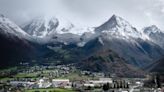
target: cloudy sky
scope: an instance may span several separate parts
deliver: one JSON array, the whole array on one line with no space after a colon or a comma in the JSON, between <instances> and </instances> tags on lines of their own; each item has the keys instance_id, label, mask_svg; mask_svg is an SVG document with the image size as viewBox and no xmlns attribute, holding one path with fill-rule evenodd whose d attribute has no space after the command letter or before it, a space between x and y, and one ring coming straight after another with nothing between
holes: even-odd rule
<instances>
[{"instance_id":1,"label":"cloudy sky","mask_svg":"<svg viewBox=\"0 0 164 92\"><path fill-rule=\"evenodd\" d=\"M54 16L63 17L63 18L68 20L74 24L78 26L85 26L83 27L89 26L91 27L98 26L109 19L113 14L115 14L122 17L128 21L134 26L138 28L140 28L154 24L158 26L160 28L164 30L164 0L0 0L0 14L2 14L8 17L15 22L20 25L25 23L31 19L36 17L45 15L48 16Z\"/></svg>"}]
</instances>

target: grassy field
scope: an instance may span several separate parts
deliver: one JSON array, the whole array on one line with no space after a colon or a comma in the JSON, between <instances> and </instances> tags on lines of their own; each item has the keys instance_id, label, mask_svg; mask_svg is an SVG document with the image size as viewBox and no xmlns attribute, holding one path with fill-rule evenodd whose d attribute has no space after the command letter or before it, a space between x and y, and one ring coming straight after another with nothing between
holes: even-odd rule
<instances>
[{"instance_id":1,"label":"grassy field","mask_svg":"<svg viewBox=\"0 0 164 92\"><path fill-rule=\"evenodd\" d=\"M84 76L80 75L77 73L71 73L66 75L62 78L70 79L71 80L83 80L90 79L90 77L88 76ZM63 77L59 77L61 78Z\"/></svg>"},{"instance_id":2,"label":"grassy field","mask_svg":"<svg viewBox=\"0 0 164 92\"><path fill-rule=\"evenodd\" d=\"M83 75L81 75L77 72L74 72L67 74L59 77L55 79L70 79L71 81L74 80L81 80L94 79L92 78L94 77ZM47 70L49 71L45 70L47 71L41 71L44 73L41 74L41 72L29 73L30 74L20 73L17 74L13 77L16 78L23 78L28 77L33 78L37 78L38 73L39 74L46 77L50 76L48 74L49 72L53 72L51 71ZM95 79L97 79L97 78L93 78Z\"/></svg>"},{"instance_id":3,"label":"grassy field","mask_svg":"<svg viewBox=\"0 0 164 92\"><path fill-rule=\"evenodd\" d=\"M77 70L75 71L70 73L59 77L59 79L69 79L70 81L79 80L83 80L94 79L98 79L96 77L92 77L87 75L83 75L79 73L81 72Z\"/></svg>"},{"instance_id":4,"label":"grassy field","mask_svg":"<svg viewBox=\"0 0 164 92\"><path fill-rule=\"evenodd\" d=\"M71 89L69 89L57 88L50 88L46 89L34 89L24 91L26 92L77 92Z\"/></svg>"},{"instance_id":5,"label":"grassy field","mask_svg":"<svg viewBox=\"0 0 164 92\"><path fill-rule=\"evenodd\" d=\"M27 77L36 78L38 73L37 72L35 73L28 73L30 74L23 73L19 73L14 76L14 77L19 78L23 78Z\"/></svg>"}]
</instances>

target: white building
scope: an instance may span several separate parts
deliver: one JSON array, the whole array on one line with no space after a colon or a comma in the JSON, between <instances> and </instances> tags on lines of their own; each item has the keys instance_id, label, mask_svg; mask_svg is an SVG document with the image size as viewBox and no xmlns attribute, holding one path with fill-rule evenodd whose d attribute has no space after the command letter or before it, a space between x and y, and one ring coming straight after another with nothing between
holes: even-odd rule
<instances>
[{"instance_id":1,"label":"white building","mask_svg":"<svg viewBox=\"0 0 164 92\"><path fill-rule=\"evenodd\" d=\"M94 87L96 85L87 83L83 85L86 87Z\"/></svg>"},{"instance_id":2,"label":"white building","mask_svg":"<svg viewBox=\"0 0 164 92\"><path fill-rule=\"evenodd\" d=\"M88 82L95 84L101 84L99 83L103 84L108 83L112 83L113 82L111 78L99 78L99 80L92 80Z\"/></svg>"},{"instance_id":3,"label":"white building","mask_svg":"<svg viewBox=\"0 0 164 92\"><path fill-rule=\"evenodd\" d=\"M99 78L99 80L91 80L83 86L89 86L87 85L94 86L102 86L104 84L108 83L112 84L113 83L112 78Z\"/></svg>"},{"instance_id":4,"label":"white building","mask_svg":"<svg viewBox=\"0 0 164 92\"><path fill-rule=\"evenodd\" d=\"M71 87L71 83L70 83L69 79L53 79L52 82L52 86L55 87L59 87L70 88Z\"/></svg>"},{"instance_id":5,"label":"white building","mask_svg":"<svg viewBox=\"0 0 164 92\"><path fill-rule=\"evenodd\" d=\"M53 84L49 82L49 79L45 78L41 79L38 81L38 83L39 88L47 88L51 86Z\"/></svg>"},{"instance_id":6,"label":"white building","mask_svg":"<svg viewBox=\"0 0 164 92\"><path fill-rule=\"evenodd\" d=\"M112 83L113 82L112 78L99 78L99 81L102 81L104 83Z\"/></svg>"}]
</instances>

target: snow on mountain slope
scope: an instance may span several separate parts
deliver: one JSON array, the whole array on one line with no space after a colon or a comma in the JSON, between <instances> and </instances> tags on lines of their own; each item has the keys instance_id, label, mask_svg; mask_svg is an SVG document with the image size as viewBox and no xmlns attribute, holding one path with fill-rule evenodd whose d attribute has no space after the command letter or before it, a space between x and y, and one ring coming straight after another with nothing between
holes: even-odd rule
<instances>
[{"instance_id":1,"label":"snow on mountain slope","mask_svg":"<svg viewBox=\"0 0 164 92\"><path fill-rule=\"evenodd\" d=\"M87 32L82 35L81 38L84 41L80 42L83 43L83 44L89 41L90 40L94 39L96 37L104 37L108 39L121 39L126 40L130 43L139 44L134 40L140 38L145 40L149 38L147 37L146 36L142 34L143 33L139 31L135 28L128 22L122 18L118 16L114 15L108 20L108 21L98 27L97 26L94 30L94 32Z\"/></svg>"},{"instance_id":2,"label":"snow on mountain slope","mask_svg":"<svg viewBox=\"0 0 164 92\"><path fill-rule=\"evenodd\" d=\"M65 19L57 17L41 17L34 19L29 23L22 28L29 34L35 37L44 38L47 36L55 34L67 34L69 33L77 35L81 35L85 32L94 32L93 29L87 28L79 28L75 27L72 23Z\"/></svg>"},{"instance_id":3,"label":"snow on mountain slope","mask_svg":"<svg viewBox=\"0 0 164 92\"><path fill-rule=\"evenodd\" d=\"M28 34L33 36L36 37L40 37L41 38L46 36L51 32L55 30L56 30L56 29L59 24L58 20L56 18L52 17L53 18L49 18L43 17L45 18L41 17L37 17L39 18L34 19L29 23L22 28L28 33Z\"/></svg>"},{"instance_id":4,"label":"snow on mountain slope","mask_svg":"<svg viewBox=\"0 0 164 92\"><path fill-rule=\"evenodd\" d=\"M11 21L3 15L0 15L0 29L2 29L2 31L0 33L2 33L6 35L10 35L11 34L18 37L19 38L31 39L29 38L31 37L18 26L13 22Z\"/></svg>"},{"instance_id":5,"label":"snow on mountain slope","mask_svg":"<svg viewBox=\"0 0 164 92\"><path fill-rule=\"evenodd\" d=\"M148 27L145 27L144 29L144 33L148 34L146 35L151 35L153 33L163 33L163 31L159 29L156 25L152 25Z\"/></svg>"},{"instance_id":6,"label":"snow on mountain slope","mask_svg":"<svg viewBox=\"0 0 164 92\"><path fill-rule=\"evenodd\" d=\"M35 57L35 50L32 44L32 40L33 41L30 35L29 35L20 28L15 23L11 21L7 18L2 15L0 15L0 44L1 42L0 49L0 54L1 60L0 58L1 63L0 64L1 68L5 68L9 66L11 66L18 65L20 62L29 61L33 58Z\"/></svg>"},{"instance_id":7,"label":"snow on mountain slope","mask_svg":"<svg viewBox=\"0 0 164 92\"><path fill-rule=\"evenodd\" d=\"M109 19L109 20L95 29L96 32L101 32L110 36L114 36L113 37L124 39L123 38L127 39L130 38L140 38L142 36L141 32L140 32L135 28L132 26L131 25L131 24L122 18L118 16L114 15Z\"/></svg>"},{"instance_id":8,"label":"snow on mountain slope","mask_svg":"<svg viewBox=\"0 0 164 92\"><path fill-rule=\"evenodd\" d=\"M129 22L122 18L118 16L114 15L108 20L108 21L98 27L95 28L95 32L100 35L96 35L98 36L105 37L107 39L117 39L126 40L128 42L134 44L132 45L136 45L140 47L141 47L139 43L138 44L137 39L141 39L145 41L150 41L151 43L151 39L142 31L137 30L137 28L133 27Z\"/></svg>"},{"instance_id":9,"label":"snow on mountain slope","mask_svg":"<svg viewBox=\"0 0 164 92\"><path fill-rule=\"evenodd\" d=\"M126 59L127 63L141 67L145 66L150 63L157 59L163 55L164 55L164 50L160 48L157 44L157 43L164 42L162 38L164 37L161 31L154 27L147 28L146 27L144 33L143 31L139 31L135 28L128 22L122 18L115 15L113 15L109 20L100 26L95 28L78 28L68 21L66 20L60 20L60 18L52 17L46 18L44 17L36 18L22 28L27 32L25 32L15 24L8 19L3 16L0 16L0 27L1 33L6 34L5 36L9 34L12 34L20 38L24 38L28 39L32 37L35 41L36 42L43 43L43 46L44 44L47 51L46 45L49 44L55 47L57 45L56 44L60 43L64 46L72 45L77 45L80 47L74 48L77 46L71 46L71 48L73 48L70 52L75 50L75 53L79 48L84 48L83 51L88 53L93 54L94 50L99 50L100 47L106 49L110 49L115 52L120 56ZM78 53L82 53L80 49ZM85 52L84 57L85 55L87 56ZM95 49L92 48L95 47Z\"/></svg>"},{"instance_id":10,"label":"snow on mountain slope","mask_svg":"<svg viewBox=\"0 0 164 92\"><path fill-rule=\"evenodd\" d=\"M59 23L58 28L57 26L56 33L59 34L72 34L81 36L83 33L88 32L94 33L94 29L89 27L78 27L76 26L67 19L63 17L59 16L55 17L58 19Z\"/></svg>"},{"instance_id":11,"label":"snow on mountain slope","mask_svg":"<svg viewBox=\"0 0 164 92\"><path fill-rule=\"evenodd\" d=\"M147 64L152 62L160 57L163 53L163 49L158 46L159 45L155 43L142 31L140 31L135 28L128 22L119 16L113 15L108 21L96 28L95 27L95 32L100 35L97 35L98 37L103 39L105 40L100 40L100 44L101 42L104 48L105 47L111 49L117 53L128 61L128 63L141 67L145 66ZM148 62L145 62L146 61Z\"/></svg>"},{"instance_id":12,"label":"snow on mountain slope","mask_svg":"<svg viewBox=\"0 0 164 92\"><path fill-rule=\"evenodd\" d=\"M143 31L153 42L157 44L163 48L164 48L164 31L160 30L157 26L153 25L148 27L147 27L143 29Z\"/></svg>"},{"instance_id":13,"label":"snow on mountain slope","mask_svg":"<svg viewBox=\"0 0 164 92\"><path fill-rule=\"evenodd\" d=\"M61 30L60 29L58 33L61 34L70 33L75 34L80 36L87 32L91 33L95 33L94 30L94 28L80 28L74 27L66 31Z\"/></svg>"}]
</instances>

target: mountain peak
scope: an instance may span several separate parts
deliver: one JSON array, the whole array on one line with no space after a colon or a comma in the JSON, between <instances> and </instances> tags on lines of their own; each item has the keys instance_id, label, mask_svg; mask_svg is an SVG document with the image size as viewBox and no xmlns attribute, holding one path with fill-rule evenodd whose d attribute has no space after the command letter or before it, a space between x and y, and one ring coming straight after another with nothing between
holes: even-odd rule
<instances>
[{"instance_id":1,"label":"mountain peak","mask_svg":"<svg viewBox=\"0 0 164 92\"><path fill-rule=\"evenodd\" d=\"M121 17L114 14L108 21L110 23L114 22L112 23L116 22L114 23L118 26L125 26L130 25L130 23Z\"/></svg>"},{"instance_id":2,"label":"mountain peak","mask_svg":"<svg viewBox=\"0 0 164 92\"><path fill-rule=\"evenodd\" d=\"M59 22L57 18L55 17L47 17L43 16L45 17L38 17L34 19L28 24L23 27L24 30L29 34L33 36L41 37L45 37L46 36L51 32L55 30L56 30L56 29L59 24Z\"/></svg>"},{"instance_id":3,"label":"mountain peak","mask_svg":"<svg viewBox=\"0 0 164 92\"><path fill-rule=\"evenodd\" d=\"M96 32L97 31L109 30L115 28L122 28L127 26L131 26L130 23L125 20L121 17L118 16L114 14L113 16L112 14L112 16L108 21L101 25L102 26L97 27L97 28Z\"/></svg>"},{"instance_id":4,"label":"mountain peak","mask_svg":"<svg viewBox=\"0 0 164 92\"><path fill-rule=\"evenodd\" d=\"M111 19L115 20L114 19L116 20L118 16L116 16L115 14L113 15L112 16L109 20Z\"/></svg>"},{"instance_id":5,"label":"mountain peak","mask_svg":"<svg viewBox=\"0 0 164 92\"><path fill-rule=\"evenodd\" d=\"M152 25L144 28L144 33L148 34L149 35L152 33L161 33L163 31L161 30L155 25Z\"/></svg>"},{"instance_id":6,"label":"mountain peak","mask_svg":"<svg viewBox=\"0 0 164 92\"><path fill-rule=\"evenodd\" d=\"M121 17L114 14L113 14L111 18L108 20L113 19L117 20L122 19Z\"/></svg>"},{"instance_id":7,"label":"mountain peak","mask_svg":"<svg viewBox=\"0 0 164 92\"><path fill-rule=\"evenodd\" d=\"M127 21L121 17L117 16L118 15L113 15L109 20L100 26L95 29L95 32L102 32L109 35L120 38L120 36L126 38L133 37L137 38L141 36L141 33L135 28Z\"/></svg>"},{"instance_id":8,"label":"mountain peak","mask_svg":"<svg viewBox=\"0 0 164 92\"><path fill-rule=\"evenodd\" d=\"M164 38L164 32L161 30L155 25L150 25L152 26L146 27L144 28L143 31L149 38L150 39L155 43L162 47L163 49L164 47L164 41L163 36Z\"/></svg>"},{"instance_id":9,"label":"mountain peak","mask_svg":"<svg viewBox=\"0 0 164 92\"><path fill-rule=\"evenodd\" d=\"M156 25L152 25L145 28L147 28L147 29L160 30Z\"/></svg>"},{"instance_id":10,"label":"mountain peak","mask_svg":"<svg viewBox=\"0 0 164 92\"><path fill-rule=\"evenodd\" d=\"M28 34L25 32L17 25L9 19L3 15L0 15L0 26L1 32L0 33L2 33L6 35L12 35L16 36L20 38L30 39Z\"/></svg>"},{"instance_id":11,"label":"mountain peak","mask_svg":"<svg viewBox=\"0 0 164 92\"><path fill-rule=\"evenodd\" d=\"M159 28L155 25L151 25L150 27L155 28Z\"/></svg>"},{"instance_id":12,"label":"mountain peak","mask_svg":"<svg viewBox=\"0 0 164 92\"><path fill-rule=\"evenodd\" d=\"M113 26L116 26L117 25L117 21L121 20L119 19L121 18L115 15L114 15L105 23L110 23L111 24L112 22Z\"/></svg>"}]
</instances>

